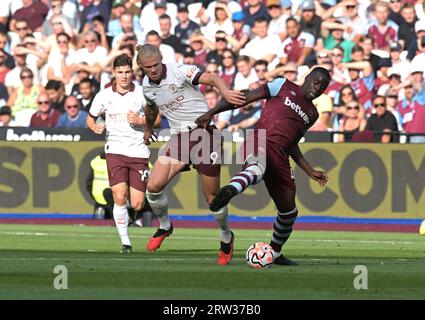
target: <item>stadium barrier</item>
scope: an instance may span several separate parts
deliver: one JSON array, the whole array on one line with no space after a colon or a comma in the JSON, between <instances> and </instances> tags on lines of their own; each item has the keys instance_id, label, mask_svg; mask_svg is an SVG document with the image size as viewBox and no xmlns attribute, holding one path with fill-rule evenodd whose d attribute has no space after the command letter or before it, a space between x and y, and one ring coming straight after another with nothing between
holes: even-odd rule
<instances>
[{"instance_id":1,"label":"stadium barrier","mask_svg":"<svg viewBox=\"0 0 425 320\"><path fill-rule=\"evenodd\" d=\"M297 181L297 201L298 207L303 216L370 218L416 219L423 218L425 214L425 154L423 145L359 143L355 144L305 143L300 147L313 166L327 171L330 177L328 185L323 190L296 167L295 174ZM37 213L41 217L59 213L87 218L92 211L92 203L85 189L85 182L89 169L89 162L103 147L102 141L59 142L24 142L0 141L0 217L22 217ZM170 203L170 213L177 215L203 215L208 212L202 193L199 179L194 170L177 176L170 184L168 195ZM246 217L256 216L261 217L275 215L275 208L267 193L265 186L261 183L235 198L230 205L231 214ZM232 175L240 170L240 165L223 165L221 177L224 185ZM151 159L156 159L158 150L163 143L153 144ZM231 152L236 153L239 144L230 143Z\"/></svg>"}]
</instances>

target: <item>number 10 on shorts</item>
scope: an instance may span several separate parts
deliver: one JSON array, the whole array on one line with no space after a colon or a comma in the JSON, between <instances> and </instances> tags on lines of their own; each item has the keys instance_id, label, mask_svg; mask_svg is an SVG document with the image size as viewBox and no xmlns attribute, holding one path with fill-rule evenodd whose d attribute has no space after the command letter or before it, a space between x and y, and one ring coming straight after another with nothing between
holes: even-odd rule
<instances>
[{"instance_id":1,"label":"number 10 on shorts","mask_svg":"<svg viewBox=\"0 0 425 320\"><path fill-rule=\"evenodd\" d=\"M139 170L139 172L141 176L141 181L143 181L143 182L147 180L149 176L149 170Z\"/></svg>"}]
</instances>

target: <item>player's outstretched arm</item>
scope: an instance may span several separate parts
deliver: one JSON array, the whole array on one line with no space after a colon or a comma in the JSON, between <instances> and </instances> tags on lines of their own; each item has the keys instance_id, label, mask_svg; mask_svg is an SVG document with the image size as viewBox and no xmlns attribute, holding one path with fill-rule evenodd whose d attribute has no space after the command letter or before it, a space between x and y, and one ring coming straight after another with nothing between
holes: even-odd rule
<instances>
[{"instance_id":1,"label":"player's outstretched arm","mask_svg":"<svg viewBox=\"0 0 425 320\"><path fill-rule=\"evenodd\" d=\"M210 124L212 119L214 115L228 110L238 109L239 105L232 104L227 101L221 100L217 105L217 106L207 112L196 120L195 122L199 127L206 128ZM269 94L268 93L268 89L266 89L266 86L263 86L251 91L249 90L243 90L239 92L244 95L244 99L245 101L243 105L246 105L254 101L267 98Z\"/></svg>"},{"instance_id":2,"label":"player's outstretched arm","mask_svg":"<svg viewBox=\"0 0 425 320\"><path fill-rule=\"evenodd\" d=\"M304 172L312 179L318 182L321 187L324 187L328 181L328 177L326 173L326 172L315 170L304 157L298 145L299 144L296 144L289 149L288 152L291 157Z\"/></svg>"},{"instance_id":3,"label":"player's outstretched arm","mask_svg":"<svg viewBox=\"0 0 425 320\"><path fill-rule=\"evenodd\" d=\"M242 92L228 89L227 85L224 80L215 75L207 73L202 73L198 81L199 84L214 86L219 89L224 99L231 104L241 106L245 103L245 97Z\"/></svg>"},{"instance_id":4,"label":"player's outstretched arm","mask_svg":"<svg viewBox=\"0 0 425 320\"><path fill-rule=\"evenodd\" d=\"M159 110L158 106L154 105L147 105L144 107L145 119L144 141L145 145L150 145L150 143L156 141L156 136L154 133L153 129L158 116Z\"/></svg>"}]
</instances>

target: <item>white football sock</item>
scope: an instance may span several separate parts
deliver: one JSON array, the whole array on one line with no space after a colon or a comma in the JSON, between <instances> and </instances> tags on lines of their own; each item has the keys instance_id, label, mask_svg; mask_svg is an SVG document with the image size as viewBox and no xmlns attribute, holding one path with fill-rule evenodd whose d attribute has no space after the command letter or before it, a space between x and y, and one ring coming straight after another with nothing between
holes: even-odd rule
<instances>
[{"instance_id":1,"label":"white football sock","mask_svg":"<svg viewBox=\"0 0 425 320\"><path fill-rule=\"evenodd\" d=\"M146 196L154 214L157 216L160 224L160 229L169 230L171 227L171 221L168 215L168 198L163 190L162 192L158 193L152 193L148 192L147 191Z\"/></svg>"},{"instance_id":2,"label":"white football sock","mask_svg":"<svg viewBox=\"0 0 425 320\"><path fill-rule=\"evenodd\" d=\"M219 226L221 232L220 236L220 240L225 243L230 243L231 239L231 229L229 228L228 221L228 207L226 206L215 212L212 212Z\"/></svg>"},{"instance_id":3,"label":"white football sock","mask_svg":"<svg viewBox=\"0 0 425 320\"><path fill-rule=\"evenodd\" d=\"M122 245L126 245L131 246L131 242L129 238L128 231L128 225L129 219L127 207L126 205L122 206L119 206L115 204L114 203L113 214L116 226L119 236L120 236Z\"/></svg>"}]
</instances>

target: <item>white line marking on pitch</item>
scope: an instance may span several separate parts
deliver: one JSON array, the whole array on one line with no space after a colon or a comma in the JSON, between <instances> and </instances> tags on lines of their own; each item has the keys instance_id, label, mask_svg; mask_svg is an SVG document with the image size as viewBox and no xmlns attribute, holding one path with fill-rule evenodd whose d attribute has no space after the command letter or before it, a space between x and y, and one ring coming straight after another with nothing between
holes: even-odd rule
<instances>
[{"instance_id":1,"label":"white line marking on pitch","mask_svg":"<svg viewBox=\"0 0 425 320\"><path fill-rule=\"evenodd\" d=\"M425 244L425 242L399 241L373 240L354 240L332 239L291 239L291 242L316 242L339 243L356 243L375 244L387 244L396 245L400 244L407 245L421 244ZM15 235L38 236L49 236L72 237L95 238L116 238L116 235L100 234L90 234L68 233L61 233L21 232L14 232L0 231L0 234L9 235ZM173 236L173 239L184 240L200 240L217 241L217 238L209 237L183 236ZM149 238L149 235L131 235L132 238L136 238L144 239ZM238 237L239 240L251 240L251 238L244 238Z\"/></svg>"}]
</instances>

